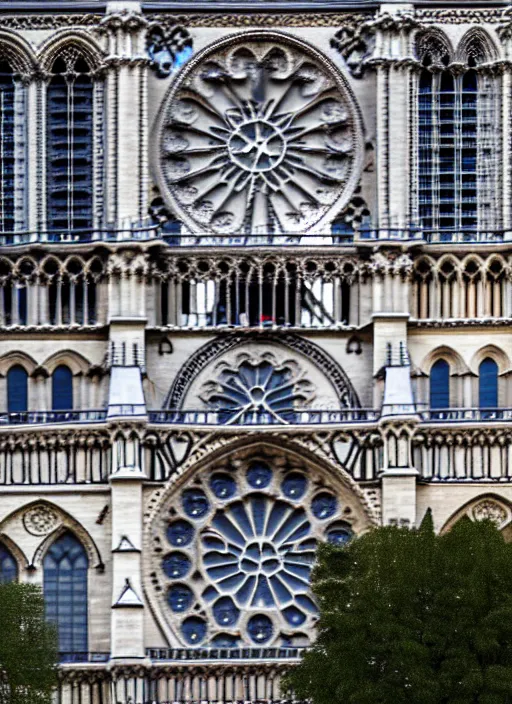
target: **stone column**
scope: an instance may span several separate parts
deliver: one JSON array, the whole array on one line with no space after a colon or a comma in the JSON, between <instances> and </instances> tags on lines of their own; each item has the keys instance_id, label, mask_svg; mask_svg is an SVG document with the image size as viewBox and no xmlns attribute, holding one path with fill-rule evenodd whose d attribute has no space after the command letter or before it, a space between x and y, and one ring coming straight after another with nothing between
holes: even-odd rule
<instances>
[{"instance_id":1,"label":"stone column","mask_svg":"<svg viewBox=\"0 0 512 704\"><path fill-rule=\"evenodd\" d=\"M140 466L139 438L134 431L121 430L114 425L113 458L114 471L110 477L112 514L112 600L111 637L111 659L143 659L145 655L144 650L143 627L144 605L142 598L141 556L142 536L142 482L147 477Z\"/></svg>"}]
</instances>

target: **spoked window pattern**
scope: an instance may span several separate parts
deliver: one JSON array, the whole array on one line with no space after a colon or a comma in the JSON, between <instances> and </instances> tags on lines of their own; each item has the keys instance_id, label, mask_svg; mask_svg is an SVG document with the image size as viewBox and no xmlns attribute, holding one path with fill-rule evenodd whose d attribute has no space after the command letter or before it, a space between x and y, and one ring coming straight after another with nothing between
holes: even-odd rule
<instances>
[{"instance_id":1,"label":"spoked window pattern","mask_svg":"<svg viewBox=\"0 0 512 704\"><path fill-rule=\"evenodd\" d=\"M167 613L178 636L185 644L233 647L244 644L261 645L305 645L309 643L318 610L310 594L310 576L318 543L324 541L344 545L352 536L350 507L343 505L332 488L326 486L314 473L280 463L279 468L264 457L243 462L236 471L229 467L204 474L194 487L184 488L177 496L169 513L172 517L166 526L167 552L161 561L161 574L166 582Z\"/></svg>"},{"instance_id":2,"label":"spoked window pattern","mask_svg":"<svg viewBox=\"0 0 512 704\"><path fill-rule=\"evenodd\" d=\"M206 382L202 396L210 408L217 410L221 422L233 424L270 423L295 422L298 409L306 407L313 396L312 384L305 378L304 373L293 360L280 364L277 360L265 359L260 361L244 360L236 367L225 365L215 381Z\"/></svg>"},{"instance_id":3,"label":"spoked window pattern","mask_svg":"<svg viewBox=\"0 0 512 704\"><path fill-rule=\"evenodd\" d=\"M53 231L86 230L93 228L93 164L94 142L94 86L90 66L77 50L69 48L56 59L52 68L52 76L47 91L47 106L48 196L47 200L48 222L48 230Z\"/></svg>"},{"instance_id":4,"label":"spoked window pattern","mask_svg":"<svg viewBox=\"0 0 512 704\"><path fill-rule=\"evenodd\" d=\"M460 72L460 62L456 62L457 71L451 71L452 60L448 51L438 42L428 42L421 58L423 66L419 81L418 108L418 213L420 226L426 233L435 236L439 232L441 240L450 240L455 233L470 239L474 237L473 231L498 229L500 225L499 210L496 206L497 180L499 173L499 115L498 94L494 87L493 79L479 69L479 64L484 63L487 58L480 46L473 44L468 51L466 70Z\"/></svg>"}]
</instances>

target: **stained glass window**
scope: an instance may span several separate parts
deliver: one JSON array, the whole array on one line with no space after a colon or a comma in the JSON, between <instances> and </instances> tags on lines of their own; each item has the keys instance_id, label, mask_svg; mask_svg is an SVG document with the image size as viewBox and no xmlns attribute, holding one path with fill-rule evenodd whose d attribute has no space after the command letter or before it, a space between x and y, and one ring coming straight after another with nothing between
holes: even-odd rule
<instances>
[{"instance_id":1,"label":"stained glass window","mask_svg":"<svg viewBox=\"0 0 512 704\"><path fill-rule=\"evenodd\" d=\"M54 371L52 375L52 410L71 410L73 407L73 379L71 370L66 365L59 365Z\"/></svg>"},{"instance_id":2,"label":"stained glass window","mask_svg":"<svg viewBox=\"0 0 512 704\"><path fill-rule=\"evenodd\" d=\"M57 539L50 547L43 561L44 579L44 593L47 618L57 625L59 640L59 649L62 660L71 659L78 653L86 653L88 648L88 591L87 587L88 559L85 549L75 536L68 532Z\"/></svg>"},{"instance_id":3,"label":"stained glass window","mask_svg":"<svg viewBox=\"0 0 512 704\"><path fill-rule=\"evenodd\" d=\"M490 358L485 358L479 366L479 407L484 409L487 408L498 408L498 367L495 361Z\"/></svg>"},{"instance_id":4,"label":"stained glass window","mask_svg":"<svg viewBox=\"0 0 512 704\"><path fill-rule=\"evenodd\" d=\"M28 375L25 369L20 365L15 365L8 370L7 378L8 413L26 412L28 409Z\"/></svg>"},{"instance_id":5,"label":"stained glass window","mask_svg":"<svg viewBox=\"0 0 512 704\"><path fill-rule=\"evenodd\" d=\"M18 573L16 561L10 551L0 542L0 583L4 583L14 581L17 579L17 573Z\"/></svg>"},{"instance_id":6,"label":"stained glass window","mask_svg":"<svg viewBox=\"0 0 512 704\"><path fill-rule=\"evenodd\" d=\"M90 67L77 51L69 50L55 60L52 69L52 76L47 91L47 106L48 196L47 200L48 220L48 229L61 231L91 229L93 225L93 84Z\"/></svg>"},{"instance_id":7,"label":"stained glass window","mask_svg":"<svg viewBox=\"0 0 512 704\"><path fill-rule=\"evenodd\" d=\"M430 374L430 407L433 409L443 409L448 408L450 404L449 395L449 385L450 371L448 361L440 359L432 366Z\"/></svg>"},{"instance_id":8,"label":"stained glass window","mask_svg":"<svg viewBox=\"0 0 512 704\"><path fill-rule=\"evenodd\" d=\"M317 607L310 593L310 578L318 543L325 540L341 547L351 539L354 530L346 519L347 512L335 490L302 469L274 463L262 457L248 460L236 469L229 466L208 471L190 487L179 491L170 510L171 517L166 529L167 550L161 559L160 568L166 587L166 605L177 634L185 645L219 645L232 648L238 645L303 644L309 642L317 614Z\"/></svg>"}]
</instances>

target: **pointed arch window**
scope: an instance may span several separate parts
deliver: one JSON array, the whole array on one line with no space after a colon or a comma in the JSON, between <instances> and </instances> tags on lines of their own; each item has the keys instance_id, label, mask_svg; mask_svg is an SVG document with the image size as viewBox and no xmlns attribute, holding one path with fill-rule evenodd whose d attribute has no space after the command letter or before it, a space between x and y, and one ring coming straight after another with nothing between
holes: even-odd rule
<instances>
[{"instance_id":1,"label":"pointed arch window","mask_svg":"<svg viewBox=\"0 0 512 704\"><path fill-rule=\"evenodd\" d=\"M98 101L95 97L95 85L91 68L77 49L69 48L56 58L51 69L52 76L47 91L47 224L50 231L92 230L94 223L94 180L96 141L95 126L95 105Z\"/></svg>"},{"instance_id":2,"label":"pointed arch window","mask_svg":"<svg viewBox=\"0 0 512 704\"><path fill-rule=\"evenodd\" d=\"M481 409L498 408L498 365L492 358L485 358L479 366L479 406Z\"/></svg>"},{"instance_id":3,"label":"pointed arch window","mask_svg":"<svg viewBox=\"0 0 512 704\"><path fill-rule=\"evenodd\" d=\"M496 200L500 148L499 129L500 116L499 93L492 78L477 70L479 64L488 60L482 47L469 47L466 71L451 72L450 67L452 60L447 49L439 42L433 40L424 44L423 52L420 56L423 66L419 79L418 94L418 155L417 213L420 227L429 235L448 241L457 236L474 240L476 230L497 229L502 225Z\"/></svg>"},{"instance_id":4,"label":"pointed arch window","mask_svg":"<svg viewBox=\"0 0 512 704\"><path fill-rule=\"evenodd\" d=\"M11 552L7 548L7 547L0 542L0 584L9 582L16 581L18 574L17 564L15 559Z\"/></svg>"},{"instance_id":5,"label":"pointed arch window","mask_svg":"<svg viewBox=\"0 0 512 704\"><path fill-rule=\"evenodd\" d=\"M0 46L0 232L12 232L24 225L24 165L25 133L24 122L25 108L24 110L25 90L15 73L11 64L2 54L2 49Z\"/></svg>"},{"instance_id":6,"label":"pointed arch window","mask_svg":"<svg viewBox=\"0 0 512 704\"><path fill-rule=\"evenodd\" d=\"M78 654L88 652L88 558L84 547L72 533L68 532L57 539L50 547L43 561L43 585L47 618L57 625L61 660L70 660Z\"/></svg>"},{"instance_id":7,"label":"pointed arch window","mask_svg":"<svg viewBox=\"0 0 512 704\"><path fill-rule=\"evenodd\" d=\"M432 367L430 373L430 409L444 409L449 408L450 404L449 382L450 380L450 368L448 362L443 359L439 359Z\"/></svg>"},{"instance_id":8,"label":"pointed arch window","mask_svg":"<svg viewBox=\"0 0 512 704\"><path fill-rule=\"evenodd\" d=\"M28 409L28 375L26 370L20 365L15 365L9 369L7 376L7 389L8 413L26 412Z\"/></svg>"},{"instance_id":9,"label":"pointed arch window","mask_svg":"<svg viewBox=\"0 0 512 704\"><path fill-rule=\"evenodd\" d=\"M59 365L54 371L52 375L52 410L56 411L73 409L73 378L71 370L65 365Z\"/></svg>"}]
</instances>

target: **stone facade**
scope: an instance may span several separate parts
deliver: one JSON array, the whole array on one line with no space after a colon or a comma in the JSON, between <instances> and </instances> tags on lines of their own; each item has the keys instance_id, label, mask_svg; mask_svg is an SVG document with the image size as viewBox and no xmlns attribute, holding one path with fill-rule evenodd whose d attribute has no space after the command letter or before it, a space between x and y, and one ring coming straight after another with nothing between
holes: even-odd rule
<instances>
[{"instance_id":1,"label":"stone facade","mask_svg":"<svg viewBox=\"0 0 512 704\"><path fill-rule=\"evenodd\" d=\"M511 93L512 15L504 4L366 3L306 3L232 4L112 1L83 8L62 1L35 12L32 3L0 3L0 92L13 108L0 106L3 123L12 129L12 163L0 153L0 399L0 570L49 589L58 546L81 555L87 611L62 648L60 700L63 704L282 700L279 679L311 641L316 614L307 586L316 543L326 539L339 544L379 524L418 525L430 507L437 531L447 531L459 518L491 519L512 538L512 356ZM59 162L59 109L68 117L66 165ZM444 386L434 388L434 366L441 361L449 366ZM59 624L65 631L66 609L56 604Z\"/></svg>"}]
</instances>

